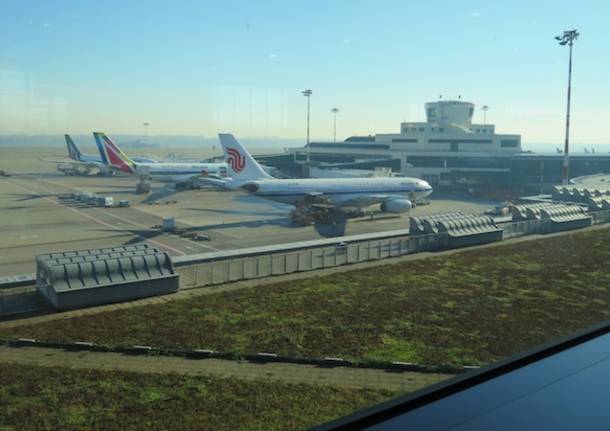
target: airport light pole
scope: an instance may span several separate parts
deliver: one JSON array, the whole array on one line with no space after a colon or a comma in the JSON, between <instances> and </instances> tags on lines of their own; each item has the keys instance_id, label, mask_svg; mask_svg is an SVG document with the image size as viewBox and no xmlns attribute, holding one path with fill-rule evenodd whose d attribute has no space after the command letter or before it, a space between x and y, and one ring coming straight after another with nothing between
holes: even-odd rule
<instances>
[{"instance_id":1,"label":"airport light pole","mask_svg":"<svg viewBox=\"0 0 610 431\"><path fill-rule=\"evenodd\" d=\"M307 163L309 163L310 159L310 146L309 148L310 140L310 98L312 94L312 90L311 89L307 89L302 91L302 93L307 99L307 133L306 137L307 151Z\"/></svg>"},{"instance_id":2,"label":"airport light pole","mask_svg":"<svg viewBox=\"0 0 610 431\"><path fill-rule=\"evenodd\" d=\"M148 122L144 122L143 124L145 132L145 146L148 147L148 128L149 124Z\"/></svg>"},{"instance_id":3,"label":"airport light pole","mask_svg":"<svg viewBox=\"0 0 610 431\"><path fill-rule=\"evenodd\" d=\"M330 111L332 112L334 117L333 120L333 143L336 143L336 124L337 114L339 111L339 109L335 107Z\"/></svg>"},{"instance_id":4,"label":"airport light pole","mask_svg":"<svg viewBox=\"0 0 610 431\"><path fill-rule=\"evenodd\" d=\"M483 112L484 118L483 125L486 125L486 115L487 111L491 108L487 105L483 105L481 108L481 109Z\"/></svg>"},{"instance_id":5,"label":"airport light pole","mask_svg":"<svg viewBox=\"0 0 610 431\"><path fill-rule=\"evenodd\" d=\"M568 79L567 102L565 138L563 165L563 185L567 185L569 182L569 139L570 117L571 87L572 65L572 50L574 41L578 38L579 34L577 30L564 31L563 35L554 37L561 46L569 46L569 56Z\"/></svg>"}]
</instances>

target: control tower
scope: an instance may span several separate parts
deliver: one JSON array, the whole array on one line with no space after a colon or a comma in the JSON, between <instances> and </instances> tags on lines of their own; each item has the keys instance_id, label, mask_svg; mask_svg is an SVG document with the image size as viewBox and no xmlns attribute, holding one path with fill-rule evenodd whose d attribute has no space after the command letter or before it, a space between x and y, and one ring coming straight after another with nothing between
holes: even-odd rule
<instances>
[{"instance_id":1,"label":"control tower","mask_svg":"<svg viewBox=\"0 0 610 431\"><path fill-rule=\"evenodd\" d=\"M426 103L425 106L427 123L432 126L447 127L457 127L469 129L472 125L472 122L475 106L472 102L454 101L449 100L447 101L439 101Z\"/></svg>"}]
</instances>

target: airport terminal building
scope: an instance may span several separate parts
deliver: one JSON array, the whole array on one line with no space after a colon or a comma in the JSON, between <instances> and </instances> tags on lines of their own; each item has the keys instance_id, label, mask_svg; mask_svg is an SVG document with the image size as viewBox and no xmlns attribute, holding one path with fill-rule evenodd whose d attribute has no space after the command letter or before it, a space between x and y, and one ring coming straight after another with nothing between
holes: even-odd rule
<instances>
[{"instance_id":1,"label":"airport terminal building","mask_svg":"<svg viewBox=\"0 0 610 431\"><path fill-rule=\"evenodd\" d=\"M474 103L458 100L440 100L425 104L426 122L401 122L399 133L387 133L365 136L352 136L341 142L311 142L309 146L293 149L281 156L259 158L264 162L296 176L307 176L307 160L316 168L341 169L373 169L377 167L390 167L394 173L422 178L427 181L435 188L463 186L468 187L478 186L536 188L561 183L562 154L539 154L523 151L519 134L497 134L495 124L476 124L472 122L475 107ZM610 171L610 155L596 154L571 155L570 168L571 177Z\"/></svg>"}]
</instances>

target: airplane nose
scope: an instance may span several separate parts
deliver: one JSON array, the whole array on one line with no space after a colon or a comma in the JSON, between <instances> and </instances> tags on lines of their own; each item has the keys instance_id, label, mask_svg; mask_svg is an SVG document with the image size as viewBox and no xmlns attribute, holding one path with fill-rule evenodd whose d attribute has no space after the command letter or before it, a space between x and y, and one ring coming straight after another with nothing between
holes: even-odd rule
<instances>
[{"instance_id":1,"label":"airplane nose","mask_svg":"<svg viewBox=\"0 0 610 431\"><path fill-rule=\"evenodd\" d=\"M418 186L423 190L421 191L432 191L432 187L430 185L427 181L422 180L418 182Z\"/></svg>"}]
</instances>

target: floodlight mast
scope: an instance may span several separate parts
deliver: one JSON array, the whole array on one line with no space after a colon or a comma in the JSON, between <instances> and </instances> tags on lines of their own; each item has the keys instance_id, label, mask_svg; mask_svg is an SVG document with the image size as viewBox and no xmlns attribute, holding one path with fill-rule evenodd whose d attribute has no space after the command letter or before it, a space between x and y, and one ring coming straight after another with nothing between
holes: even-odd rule
<instances>
[{"instance_id":1,"label":"floodlight mast","mask_svg":"<svg viewBox=\"0 0 610 431\"><path fill-rule=\"evenodd\" d=\"M310 105L310 98L312 94L312 90L311 89L307 89L302 91L302 93L307 99L307 136L306 140L307 150L307 162L309 165L310 159Z\"/></svg>"},{"instance_id":2,"label":"floodlight mast","mask_svg":"<svg viewBox=\"0 0 610 431\"><path fill-rule=\"evenodd\" d=\"M340 110L339 109L335 107L336 108L332 108L331 111L333 114L333 143L336 143L336 126L337 112L338 114Z\"/></svg>"},{"instance_id":3,"label":"floodlight mast","mask_svg":"<svg viewBox=\"0 0 610 431\"><path fill-rule=\"evenodd\" d=\"M567 185L569 182L569 141L570 119L571 93L572 60L572 50L574 42L579 36L578 30L563 31L563 35L557 36L555 38L561 46L569 45L569 56L568 79L567 102L565 137L563 165L563 172L562 179L563 185Z\"/></svg>"}]
</instances>

